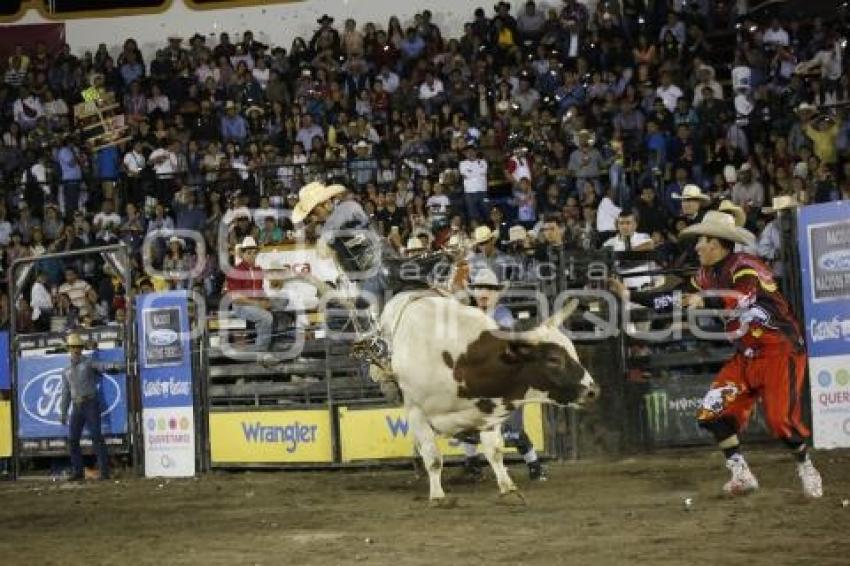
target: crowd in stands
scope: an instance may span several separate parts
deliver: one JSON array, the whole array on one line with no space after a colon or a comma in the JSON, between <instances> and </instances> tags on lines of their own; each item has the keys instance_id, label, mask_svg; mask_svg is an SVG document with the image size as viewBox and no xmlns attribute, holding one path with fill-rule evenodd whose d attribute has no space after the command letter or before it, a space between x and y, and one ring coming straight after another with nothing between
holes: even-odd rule
<instances>
[{"instance_id":1,"label":"crowd in stands","mask_svg":"<svg viewBox=\"0 0 850 566\"><path fill-rule=\"evenodd\" d=\"M6 290L11 262L20 257L125 242L132 252L139 292L186 286L214 298L225 283L214 252L199 257L196 242L169 229L201 233L208 250L218 250L220 238L231 247L250 235L262 246L291 241L301 228L288 220L300 187L315 179L347 185L394 247L438 249L452 242L485 247L485 254L538 254L541 247L657 249L664 264L680 265L691 259L676 233L722 203L760 238L753 250L772 261L779 257L771 207L774 197L786 196L801 204L850 198L850 124L845 112L848 91L845 29L840 19L733 18L713 2L654 2L650 12L642 0L599 1L593 11L573 0L477 8L457 38L445 37L427 9L409 21L367 22L320 17L313 37L295 39L290 46L264 45L251 34L167 38L149 61L130 37L116 53L101 45L94 53L50 52L44 44L21 45L4 61L0 94L0 264L4 281L0 312L4 324L14 315L19 330L45 329L58 312L69 326L123 319L125 288L112 267L97 258L37 262L35 282L18 304L9 306ZM73 119L76 104L112 92L128 125L126 142L94 149ZM174 281L145 275L145 263L167 272L197 268L194 280ZM147 258L141 256L144 236L154 229L165 234Z\"/></svg>"}]
</instances>

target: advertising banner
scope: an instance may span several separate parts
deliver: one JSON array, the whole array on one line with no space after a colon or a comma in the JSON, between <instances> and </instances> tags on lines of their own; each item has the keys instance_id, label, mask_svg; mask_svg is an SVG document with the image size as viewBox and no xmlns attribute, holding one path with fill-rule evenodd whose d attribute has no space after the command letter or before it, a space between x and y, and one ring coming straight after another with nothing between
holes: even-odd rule
<instances>
[{"instance_id":1,"label":"advertising banner","mask_svg":"<svg viewBox=\"0 0 850 566\"><path fill-rule=\"evenodd\" d=\"M817 448L850 447L850 353L850 202L840 201L808 206L800 209L798 231L802 275L805 335L809 357L809 370L812 407L813 441Z\"/></svg>"},{"instance_id":2,"label":"advertising banner","mask_svg":"<svg viewBox=\"0 0 850 566\"><path fill-rule=\"evenodd\" d=\"M11 390L11 375L9 333L8 331L2 331L0 334L0 391Z\"/></svg>"},{"instance_id":3,"label":"advertising banner","mask_svg":"<svg viewBox=\"0 0 850 566\"><path fill-rule=\"evenodd\" d=\"M333 451L331 417L330 411L326 409L308 410L222 412L211 413L209 426L211 457L212 465L233 464L327 463L333 463Z\"/></svg>"},{"instance_id":4,"label":"advertising banner","mask_svg":"<svg viewBox=\"0 0 850 566\"><path fill-rule=\"evenodd\" d=\"M195 474L195 440L194 401L191 356L191 345L188 310L188 294L182 291L137 296L137 318L139 342L139 364L141 387L142 415L145 455L145 476L187 477Z\"/></svg>"},{"instance_id":5,"label":"advertising banner","mask_svg":"<svg viewBox=\"0 0 850 566\"><path fill-rule=\"evenodd\" d=\"M12 437L11 402L0 400L0 458L8 458L12 456Z\"/></svg>"},{"instance_id":6,"label":"advertising banner","mask_svg":"<svg viewBox=\"0 0 850 566\"><path fill-rule=\"evenodd\" d=\"M56 355L21 357L18 361L17 380L18 388L17 433L20 440L48 438L66 438L68 428L60 423L60 404L62 392L62 372L71 363L68 354ZM101 409L102 431L104 437L127 434L127 395L125 370L116 373L100 371L101 377L98 388ZM123 348L93 351L90 355L96 369L98 364L124 364L125 358ZM83 437L88 437L85 429Z\"/></svg>"},{"instance_id":7,"label":"advertising banner","mask_svg":"<svg viewBox=\"0 0 850 566\"><path fill-rule=\"evenodd\" d=\"M696 415L711 384L714 376L689 376L685 378L672 378L658 381L651 384L648 392L643 395L643 404L641 408L649 441L654 447L700 445L713 443L712 436L699 426ZM756 405L750 416L744 435L749 439L769 436L760 405Z\"/></svg>"},{"instance_id":8,"label":"advertising banner","mask_svg":"<svg viewBox=\"0 0 850 566\"><path fill-rule=\"evenodd\" d=\"M407 417L403 408L376 408L366 409L339 407L339 427L342 457L344 463L360 460L369 460L399 458L408 458L414 455L413 435L409 428ZM523 415L524 428L536 450L542 452L544 447L542 408L539 404L529 404L524 406ZM463 452L457 441L438 436L438 446L443 456L462 456ZM506 453L514 453L514 449L506 448Z\"/></svg>"}]
</instances>

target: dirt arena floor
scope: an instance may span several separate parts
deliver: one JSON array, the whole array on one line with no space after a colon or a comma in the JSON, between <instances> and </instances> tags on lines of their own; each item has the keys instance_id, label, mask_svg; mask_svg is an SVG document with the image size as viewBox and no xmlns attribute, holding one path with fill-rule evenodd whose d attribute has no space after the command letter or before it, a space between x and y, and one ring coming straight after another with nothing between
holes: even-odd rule
<instances>
[{"instance_id":1,"label":"dirt arena floor","mask_svg":"<svg viewBox=\"0 0 850 566\"><path fill-rule=\"evenodd\" d=\"M527 507L499 499L494 481L474 484L459 482L460 468L446 469L446 493L457 498L454 508L429 508L426 478L416 479L411 470L379 469L365 471L216 473L194 480L165 481L132 479L78 484L27 482L0 484L0 561L3 565L136 564L246 565L347 564L391 565L532 564L622 565L639 564L845 565L850 563L846 535L850 512L850 452L821 452L816 459L825 479L825 498L809 502L800 495L794 468L784 453L775 450L750 453L750 463L763 485L760 493L737 500L718 495L726 475L721 456L708 450L674 452L606 462L549 463L549 482L529 485L523 465L510 468L528 501Z\"/></svg>"}]
</instances>

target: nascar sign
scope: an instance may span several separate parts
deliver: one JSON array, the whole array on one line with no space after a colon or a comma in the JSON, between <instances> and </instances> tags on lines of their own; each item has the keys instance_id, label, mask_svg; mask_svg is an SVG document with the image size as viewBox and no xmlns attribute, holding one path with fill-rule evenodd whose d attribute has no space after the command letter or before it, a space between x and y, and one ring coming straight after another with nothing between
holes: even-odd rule
<instances>
[{"instance_id":1,"label":"nascar sign","mask_svg":"<svg viewBox=\"0 0 850 566\"><path fill-rule=\"evenodd\" d=\"M18 390L18 438L22 440L67 437L67 427L60 422L60 404L62 393L62 371L71 364L68 354L31 357L21 357L18 362L17 378ZM102 432L104 436L122 435L127 433L127 406L126 377L125 373L102 373L98 388L98 393L101 410ZM93 362L124 364L124 350L117 348L94 352L91 357Z\"/></svg>"},{"instance_id":2,"label":"nascar sign","mask_svg":"<svg viewBox=\"0 0 850 566\"><path fill-rule=\"evenodd\" d=\"M798 234L802 273L805 333L809 356L809 372L812 403L812 420L814 445L819 448L850 447L850 204L846 200L803 207L799 215Z\"/></svg>"},{"instance_id":3,"label":"nascar sign","mask_svg":"<svg viewBox=\"0 0 850 566\"><path fill-rule=\"evenodd\" d=\"M367 409L339 407L339 426L341 442L342 461L346 463L359 460L368 460L414 457L414 445L405 410L401 408L373 408ZM528 404L523 407L523 418L524 428L536 450L542 453L544 446L542 407L538 404ZM438 437L436 442L443 456L463 456L463 451L456 440ZM516 449L506 448L505 453L512 453Z\"/></svg>"},{"instance_id":4,"label":"nascar sign","mask_svg":"<svg viewBox=\"0 0 850 566\"><path fill-rule=\"evenodd\" d=\"M137 299L140 372L143 428L146 477L188 477L195 475L195 451L194 395L191 359L191 346L188 311L188 295L184 290L164 293L141 295Z\"/></svg>"}]
</instances>

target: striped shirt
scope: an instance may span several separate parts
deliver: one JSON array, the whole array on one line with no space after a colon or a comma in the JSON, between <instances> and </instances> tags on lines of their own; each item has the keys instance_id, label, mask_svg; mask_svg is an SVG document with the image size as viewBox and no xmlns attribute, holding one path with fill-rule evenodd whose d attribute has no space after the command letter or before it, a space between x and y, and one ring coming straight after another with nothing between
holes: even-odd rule
<instances>
[{"instance_id":1,"label":"striped shirt","mask_svg":"<svg viewBox=\"0 0 850 566\"><path fill-rule=\"evenodd\" d=\"M59 294L67 294L73 306L79 309L83 308L86 303L86 294L93 288L84 280L78 279L72 283L63 283L58 290Z\"/></svg>"}]
</instances>

